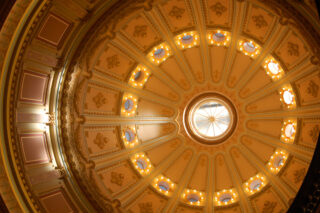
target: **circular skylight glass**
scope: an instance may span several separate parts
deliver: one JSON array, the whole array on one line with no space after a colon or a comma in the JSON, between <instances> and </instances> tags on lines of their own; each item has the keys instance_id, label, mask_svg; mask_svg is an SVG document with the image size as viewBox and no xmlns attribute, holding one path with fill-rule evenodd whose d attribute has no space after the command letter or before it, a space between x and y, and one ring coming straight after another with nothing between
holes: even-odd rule
<instances>
[{"instance_id":1,"label":"circular skylight glass","mask_svg":"<svg viewBox=\"0 0 320 213\"><path fill-rule=\"evenodd\" d=\"M203 103L195 110L193 115L192 117L192 121L194 125L196 131L201 135L209 137L216 137L221 135L226 132L226 131L230 125L230 113L226 106L221 103L217 101L211 100L213 101L208 101Z\"/></svg>"},{"instance_id":2,"label":"circular skylight glass","mask_svg":"<svg viewBox=\"0 0 320 213\"><path fill-rule=\"evenodd\" d=\"M228 202L232 199L232 195L228 193L224 193L226 194L222 194L219 199L221 202Z\"/></svg>"},{"instance_id":3,"label":"circular skylight glass","mask_svg":"<svg viewBox=\"0 0 320 213\"><path fill-rule=\"evenodd\" d=\"M189 35L185 35L181 38L181 42L184 44L189 44L193 42L193 36Z\"/></svg>"},{"instance_id":4,"label":"circular skylight glass","mask_svg":"<svg viewBox=\"0 0 320 213\"><path fill-rule=\"evenodd\" d=\"M257 180L252 181L250 185L250 190L254 190L252 191L259 189L262 184L261 180L257 179Z\"/></svg>"},{"instance_id":5,"label":"circular skylight glass","mask_svg":"<svg viewBox=\"0 0 320 213\"><path fill-rule=\"evenodd\" d=\"M279 72L280 71L279 66L278 64L273 62L269 62L268 64L268 68L271 73L275 75L277 75Z\"/></svg>"},{"instance_id":6,"label":"circular skylight glass","mask_svg":"<svg viewBox=\"0 0 320 213\"><path fill-rule=\"evenodd\" d=\"M148 166L146 161L142 158L139 158L136 162L136 163L138 167L139 168L143 170L145 170L147 167Z\"/></svg>"},{"instance_id":7,"label":"circular skylight glass","mask_svg":"<svg viewBox=\"0 0 320 213\"><path fill-rule=\"evenodd\" d=\"M292 137L295 131L295 129L293 124L287 124L285 128L285 136L289 138Z\"/></svg>"},{"instance_id":8,"label":"circular skylight glass","mask_svg":"<svg viewBox=\"0 0 320 213\"><path fill-rule=\"evenodd\" d=\"M283 165L284 161L284 157L281 155L277 155L279 156L276 156L275 160L274 158L273 166L277 168Z\"/></svg>"},{"instance_id":9,"label":"circular skylight glass","mask_svg":"<svg viewBox=\"0 0 320 213\"><path fill-rule=\"evenodd\" d=\"M158 184L159 188L164 191L168 191L170 188L168 183L164 181L160 181Z\"/></svg>"},{"instance_id":10,"label":"circular skylight glass","mask_svg":"<svg viewBox=\"0 0 320 213\"><path fill-rule=\"evenodd\" d=\"M135 73L134 78L135 81L139 81L142 77L143 75L142 71L139 71Z\"/></svg>"},{"instance_id":11,"label":"circular skylight glass","mask_svg":"<svg viewBox=\"0 0 320 213\"><path fill-rule=\"evenodd\" d=\"M135 138L135 134L132 130L128 129L125 131L125 137L128 142L132 142Z\"/></svg>"},{"instance_id":12,"label":"circular skylight glass","mask_svg":"<svg viewBox=\"0 0 320 213\"><path fill-rule=\"evenodd\" d=\"M131 111L133 108L134 104L133 100L129 99L127 99L124 104L124 107L126 111Z\"/></svg>"},{"instance_id":13,"label":"circular skylight glass","mask_svg":"<svg viewBox=\"0 0 320 213\"><path fill-rule=\"evenodd\" d=\"M237 121L236 110L230 100L224 96L220 94L212 92L201 94L190 101L186 108L184 112L184 126L189 136L198 142L203 143L209 145L214 145L218 143L224 142L226 138L230 137L232 133L236 126Z\"/></svg>"},{"instance_id":14,"label":"circular skylight glass","mask_svg":"<svg viewBox=\"0 0 320 213\"><path fill-rule=\"evenodd\" d=\"M200 199L200 197L196 194L189 194L187 197L188 201L193 203L194 202L198 202Z\"/></svg>"},{"instance_id":15,"label":"circular skylight glass","mask_svg":"<svg viewBox=\"0 0 320 213\"><path fill-rule=\"evenodd\" d=\"M213 35L213 39L218 42L221 42L225 40L225 35L221 33L216 33Z\"/></svg>"},{"instance_id":16,"label":"circular skylight glass","mask_svg":"<svg viewBox=\"0 0 320 213\"><path fill-rule=\"evenodd\" d=\"M254 52L256 48L255 47L251 42L244 42L243 46L246 51L252 53Z\"/></svg>"},{"instance_id":17,"label":"circular skylight glass","mask_svg":"<svg viewBox=\"0 0 320 213\"><path fill-rule=\"evenodd\" d=\"M292 104L293 102L293 98L294 98L293 94L289 91L285 90L287 91L284 91L283 95L283 99L286 104Z\"/></svg>"},{"instance_id":18,"label":"circular skylight glass","mask_svg":"<svg viewBox=\"0 0 320 213\"><path fill-rule=\"evenodd\" d=\"M165 50L162 48L157 49L154 53L154 57L159 59L163 57L165 54Z\"/></svg>"}]
</instances>

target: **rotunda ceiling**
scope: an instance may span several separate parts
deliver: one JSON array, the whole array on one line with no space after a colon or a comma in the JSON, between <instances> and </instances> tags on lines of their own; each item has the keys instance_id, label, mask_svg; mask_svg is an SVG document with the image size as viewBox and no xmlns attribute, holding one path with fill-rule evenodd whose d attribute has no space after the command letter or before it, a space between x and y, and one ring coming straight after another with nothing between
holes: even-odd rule
<instances>
[{"instance_id":1,"label":"rotunda ceiling","mask_svg":"<svg viewBox=\"0 0 320 213\"><path fill-rule=\"evenodd\" d=\"M320 125L320 97L319 42L320 28L313 29L309 22L290 17L298 12L291 6L277 1L247 0L157 0L117 1L71 0L64 2L53 0L31 4L27 7L41 8L34 16L21 40L15 60L6 59L12 70L8 75L6 117L8 122L7 133L10 142L2 146L11 158L6 162L15 174L15 181L23 186L21 192L34 211L56 212L55 204L60 202L60 212L180 212L286 212L296 195L307 173L316 146Z\"/></svg>"},{"instance_id":2,"label":"rotunda ceiling","mask_svg":"<svg viewBox=\"0 0 320 213\"><path fill-rule=\"evenodd\" d=\"M285 212L300 186L308 168L315 145L310 139L303 142L297 138L308 138L310 131L302 131L301 126L311 125L310 114L300 115L305 106L317 102L318 94L312 84L319 85L320 79L310 60L310 49L303 35L287 25L282 24L276 13L259 2L227 1L186 1L172 0L154 2L152 8L144 9L121 5L105 18L83 43L84 48L71 75L64 85L70 85L63 91L69 95L63 101L62 125L67 158L81 185L103 206L103 199L119 200L122 209L131 212L202 212L210 212L214 209L220 212L238 211L243 212Z\"/></svg>"}]
</instances>

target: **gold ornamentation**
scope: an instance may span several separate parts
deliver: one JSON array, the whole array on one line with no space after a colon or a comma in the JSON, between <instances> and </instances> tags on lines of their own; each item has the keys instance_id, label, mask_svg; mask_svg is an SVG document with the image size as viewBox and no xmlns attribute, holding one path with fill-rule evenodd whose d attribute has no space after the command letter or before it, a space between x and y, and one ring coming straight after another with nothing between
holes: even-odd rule
<instances>
[{"instance_id":1,"label":"gold ornamentation","mask_svg":"<svg viewBox=\"0 0 320 213\"><path fill-rule=\"evenodd\" d=\"M294 181L296 184L303 180L306 174L306 168L301 168L303 169L296 170L294 173Z\"/></svg>"},{"instance_id":2,"label":"gold ornamentation","mask_svg":"<svg viewBox=\"0 0 320 213\"><path fill-rule=\"evenodd\" d=\"M291 42L288 42L287 48L288 50L288 54L291 56L299 56L299 47L298 45Z\"/></svg>"},{"instance_id":3,"label":"gold ornamentation","mask_svg":"<svg viewBox=\"0 0 320 213\"><path fill-rule=\"evenodd\" d=\"M226 7L219 2L218 2L209 8L211 9L211 10L216 13L216 15L220 17L227 9Z\"/></svg>"},{"instance_id":4,"label":"gold ornamentation","mask_svg":"<svg viewBox=\"0 0 320 213\"><path fill-rule=\"evenodd\" d=\"M153 213L152 203L151 202L147 202L145 203L141 203L137 204L139 205L140 213Z\"/></svg>"},{"instance_id":5,"label":"gold ornamentation","mask_svg":"<svg viewBox=\"0 0 320 213\"><path fill-rule=\"evenodd\" d=\"M260 29L261 28L266 27L268 25L266 21L262 15L255 15L257 16L252 16L252 18L255 23L256 27Z\"/></svg>"},{"instance_id":6,"label":"gold ornamentation","mask_svg":"<svg viewBox=\"0 0 320 213\"><path fill-rule=\"evenodd\" d=\"M307 93L312 95L313 97L317 97L318 93L319 87L313 80L311 80L308 85L307 92Z\"/></svg>"},{"instance_id":7,"label":"gold ornamentation","mask_svg":"<svg viewBox=\"0 0 320 213\"><path fill-rule=\"evenodd\" d=\"M100 91L94 98L93 96L93 101L95 104L97 108L99 108L103 105L107 103L107 100L106 99Z\"/></svg>"},{"instance_id":8,"label":"gold ornamentation","mask_svg":"<svg viewBox=\"0 0 320 213\"><path fill-rule=\"evenodd\" d=\"M123 185L124 175L122 173L112 172L111 173L111 183L115 184L119 186L122 186Z\"/></svg>"},{"instance_id":9,"label":"gold ornamentation","mask_svg":"<svg viewBox=\"0 0 320 213\"><path fill-rule=\"evenodd\" d=\"M316 143L318 138L319 132L320 130L319 125L315 125L312 130L309 131L309 135L312 139L313 142Z\"/></svg>"},{"instance_id":10,"label":"gold ornamentation","mask_svg":"<svg viewBox=\"0 0 320 213\"><path fill-rule=\"evenodd\" d=\"M109 142L109 139L107 137L103 137L103 134L99 133L95 136L97 137L94 139L94 143L101 149L103 149L108 142Z\"/></svg>"},{"instance_id":11,"label":"gold ornamentation","mask_svg":"<svg viewBox=\"0 0 320 213\"><path fill-rule=\"evenodd\" d=\"M181 19L183 14L184 14L185 10L185 9L177 7L178 6L173 6L173 7L169 13L170 16L175 18L177 19Z\"/></svg>"},{"instance_id":12,"label":"gold ornamentation","mask_svg":"<svg viewBox=\"0 0 320 213\"><path fill-rule=\"evenodd\" d=\"M112 55L114 56L107 57L107 65L108 69L113 69L111 68L118 67L120 65L119 56L117 55Z\"/></svg>"},{"instance_id":13,"label":"gold ornamentation","mask_svg":"<svg viewBox=\"0 0 320 213\"><path fill-rule=\"evenodd\" d=\"M136 27L135 25L133 36L135 37L139 37L143 38L147 36L147 27L148 29L147 25L137 25Z\"/></svg>"},{"instance_id":14,"label":"gold ornamentation","mask_svg":"<svg viewBox=\"0 0 320 213\"><path fill-rule=\"evenodd\" d=\"M264 204L264 206L262 210L262 213L273 213L275 208L277 204L278 203L274 202L266 201Z\"/></svg>"}]
</instances>

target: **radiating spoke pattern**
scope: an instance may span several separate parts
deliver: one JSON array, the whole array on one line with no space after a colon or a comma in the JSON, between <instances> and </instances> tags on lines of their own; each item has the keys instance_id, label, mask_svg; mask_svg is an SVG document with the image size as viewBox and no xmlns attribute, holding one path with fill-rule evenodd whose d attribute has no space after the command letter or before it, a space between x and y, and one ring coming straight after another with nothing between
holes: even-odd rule
<instances>
[{"instance_id":1,"label":"radiating spoke pattern","mask_svg":"<svg viewBox=\"0 0 320 213\"><path fill-rule=\"evenodd\" d=\"M221 135L226 132L230 124L230 114L227 108L222 104L218 102L214 101L209 101L200 105L194 112L193 117L193 121L195 129L195 131L201 135L208 137L216 137Z\"/></svg>"}]
</instances>

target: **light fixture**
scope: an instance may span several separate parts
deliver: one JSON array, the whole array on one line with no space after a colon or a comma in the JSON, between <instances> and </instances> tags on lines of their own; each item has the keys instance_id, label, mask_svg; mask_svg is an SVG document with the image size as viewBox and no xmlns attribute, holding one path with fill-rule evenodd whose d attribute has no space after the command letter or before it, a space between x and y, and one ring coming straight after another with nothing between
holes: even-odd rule
<instances>
[{"instance_id":1,"label":"light fixture","mask_svg":"<svg viewBox=\"0 0 320 213\"><path fill-rule=\"evenodd\" d=\"M272 173L278 173L285 164L285 163L287 160L289 155L286 151L281 149L277 149L273 155L271 156L269 161L267 165L267 166Z\"/></svg>"},{"instance_id":2,"label":"light fixture","mask_svg":"<svg viewBox=\"0 0 320 213\"><path fill-rule=\"evenodd\" d=\"M218 29L218 30L209 31L207 34L208 43L211 45L220 46L228 46L231 40L231 37L229 32Z\"/></svg>"},{"instance_id":3,"label":"light fixture","mask_svg":"<svg viewBox=\"0 0 320 213\"><path fill-rule=\"evenodd\" d=\"M283 122L283 127L281 129L281 141L282 141L286 143L293 143L295 138L297 126L297 120L295 119L288 119Z\"/></svg>"},{"instance_id":4,"label":"light fixture","mask_svg":"<svg viewBox=\"0 0 320 213\"><path fill-rule=\"evenodd\" d=\"M168 57L172 55L171 50L171 49L168 44L164 43L163 43L159 45L153 48L153 49L147 56L149 60L150 61L155 64L158 65L165 61Z\"/></svg>"},{"instance_id":5,"label":"light fixture","mask_svg":"<svg viewBox=\"0 0 320 213\"><path fill-rule=\"evenodd\" d=\"M125 147L130 148L131 148L135 146L139 143L138 138L136 133L136 129L135 126L124 126L126 127L122 127L121 133L123 142L124 142Z\"/></svg>"},{"instance_id":6,"label":"light fixture","mask_svg":"<svg viewBox=\"0 0 320 213\"><path fill-rule=\"evenodd\" d=\"M173 195L172 194L176 186L176 184L172 182L169 178L164 177L163 175L160 175L155 178L154 179L152 184L155 189L161 193L167 196Z\"/></svg>"},{"instance_id":7,"label":"light fixture","mask_svg":"<svg viewBox=\"0 0 320 213\"><path fill-rule=\"evenodd\" d=\"M149 159L144 153L136 153L131 159L132 162L136 170L142 175L146 175L150 173L152 169L153 168L151 163Z\"/></svg>"},{"instance_id":8,"label":"light fixture","mask_svg":"<svg viewBox=\"0 0 320 213\"><path fill-rule=\"evenodd\" d=\"M278 80L284 76L284 72L282 68L278 62L271 56L269 56L264 60L263 65L263 66L266 71L266 72L271 78L274 81Z\"/></svg>"},{"instance_id":9,"label":"light fixture","mask_svg":"<svg viewBox=\"0 0 320 213\"><path fill-rule=\"evenodd\" d=\"M129 85L136 88L143 88L143 87L147 81L149 77L151 72L145 67L141 65L138 65L135 69L131 74L129 81Z\"/></svg>"},{"instance_id":10,"label":"light fixture","mask_svg":"<svg viewBox=\"0 0 320 213\"><path fill-rule=\"evenodd\" d=\"M195 189L185 189L182 194L181 198L184 203L194 206L202 206L204 205L205 197L204 192L201 192Z\"/></svg>"},{"instance_id":11,"label":"light fixture","mask_svg":"<svg viewBox=\"0 0 320 213\"><path fill-rule=\"evenodd\" d=\"M180 49L184 49L193 47L199 45L199 37L198 33L194 31L189 31L191 32L185 32L178 35L174 38L176 44Z\"/></svg>"},{"instance_id":12,"label":"light fixture","mask_svg":"<svg viewBox=\"0 0 320 213\"><path fill-rule=\"evenodd\" d=\"M131 117L135 115L137 107L137 103L138 99L134 95L125 93L123 96L122 100L122 104L121 111L122 116Z\"/></svg>"},{"instance_id":13,"label":"light fixture","mask_svg":"<svg viewBox=\"0 0 320 213\"><path fill-rule=\"evenodd\" d=\"M265 176L259 173L259 174L255 175L257 176L252 177L247 181L243 184L243 186L245 190L246 194L250 195L254 194L259 191L261 191L263 187L267 184L267 180Z\"/></svg>"},{"instance_id":14,"label":"light fixture","mask_svg":"<svg viewBox=\"0 0 320 213\"><path fill-rule=\"evenodd\" d=\"M280 100L284 105L287 109L294 109L296 106L295 96L293 91L291 85L286 85L281 88L279 94L280 92Z\"/></svg>"},{"instance_id":15,"label":"light fixture","mask_svg":"<svg viewBox=\"0 0 320 213\"><path fill-rule=\"evenodd\" d=\"M238 42L238 50L245 54L246 55L251 56L249 57L256 58L260 53L260 47L257 43L252 40L248 39L240 39Z\"/></svg>"},{"instance_id":16,"label":"light fixture","mask_svg":"<svg viewBox=\"0 0 320 213\"><path fill-rule=\"evenodd\" d=\"M232 189L224 189L218 192L214 193L214 205L217 206L222 206L229 205L238 201L238 194L234 188Z\"/></svg>"}]
</instances>

